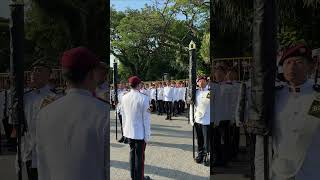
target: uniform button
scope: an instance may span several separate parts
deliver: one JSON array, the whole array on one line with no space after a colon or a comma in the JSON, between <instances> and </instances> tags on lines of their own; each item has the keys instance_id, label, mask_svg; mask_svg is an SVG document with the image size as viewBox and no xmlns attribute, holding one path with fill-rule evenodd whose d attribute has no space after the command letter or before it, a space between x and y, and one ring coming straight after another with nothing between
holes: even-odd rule
<instances>
[{"instance_id":1,"label":"uniform button","mask_svg":"<svg viewBox=\"0 0 320 180\"><path fill-rule=\"evenodd\" d=\"M298 113L299 112L294 112L294 115L297 115Z\"/></svg>"}]
</instances>

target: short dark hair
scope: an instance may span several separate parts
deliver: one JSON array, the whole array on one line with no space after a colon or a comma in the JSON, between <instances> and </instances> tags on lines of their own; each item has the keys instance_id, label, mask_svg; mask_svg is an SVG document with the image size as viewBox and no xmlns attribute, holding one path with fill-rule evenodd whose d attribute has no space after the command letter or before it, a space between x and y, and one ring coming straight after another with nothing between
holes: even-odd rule
<instances>
[{"instance_id":1,"label":"short dark hair","mask_svg":"<svg viewBox=\"0 0 320 180\"><path fill-rule=\"evenodd\" d=\"M78 84L83 82L88 74L92 69L85 71L81 71L73 69L63 69L62 72L62 74L65 80L73 84Z\"/></svg>"},{"instance_id":2,"label":"short dark hair","mask_svg":"<svg viewBox=\"0 0 320 180\"><path fill-rule=\"evenodd\" d=\"M136 84L131 84L130 82L130 87L135 89L136 88L137 88L140 83Z\"/></svg>"}]
</instances>

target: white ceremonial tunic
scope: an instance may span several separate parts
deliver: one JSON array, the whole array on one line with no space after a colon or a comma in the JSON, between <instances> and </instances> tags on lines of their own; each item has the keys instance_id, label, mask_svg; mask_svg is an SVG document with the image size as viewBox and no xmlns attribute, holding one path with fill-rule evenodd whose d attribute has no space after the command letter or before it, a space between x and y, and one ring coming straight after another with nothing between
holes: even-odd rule
<instances>
[{"instance_id":1,"label":"white ceremonial tunic","mask_svg":"<svg viewBox=\"0 0 320 180\"><path fill-rule=\"evenodd\" d=\"M119 88L118 93L118 103L116 107L116 111L122 115L123 115L123 111L121 107L122 99L125 93L126 95L127 91L126 89L122 89L120 90Z\"/></svg>"},{"instance_id":2,"label":"white ceremonial tunic","mask_svg":"<svg viewBox=\"0 0 320 180\"><path fill-rule=\"evenodd\" d=\"M167 87L164 87L163 95L164 97L164 101L172 101L170 102L174 101L174 88L170 86L165 86Z\"/></svg>"},{"instance_id":3,"label":"white ceremonial tunic","mask_svg":"<svg viewBox=\"0 0 320 180\"><path fill-rule=\"evenodd\" d=\"M155 88L151 88L150 91L150 99L156 100L156 89Z\"/></svg>"},{"instance_id":4,"label":"white ceremonial tunic","mask_svg":"<svg viewBox=\"0 0 320 180\"><path fill-rule=\"evenodd\" d=\"M212 85L213 91L214 100L213 103L214 108L213 109L213 122L217 125L219 125L220 121L227 120L231 120L231 122L235 122L235 114L237 106L237 102L239 94L239 90L240 86L239 85L235 85L231 83L221 82L223 83L215 83Z\"/></svg>"},{"instance_id":5,"label":"white ceremonial tunic","mask_svg":"<svg viewBox=\"0 0 320 180\"><path fill-rule=\"evenodd\" d=\"M172 87L173 89L173 101L178 101L179 99L179 89L176 87Z\"/></svg>"},{"instance_id":6,"label":"white ceremonial tunic","mask_svg":"<svg viewBox=\"0 0 320 180\"><path fill-rule=\"evenodd\" d=\"M161 88L157 88L158 93L157 96L158 96L157 99L160 100L164 100L164 89L162 86Z\"/></svg>"},{"instance_id":7,"label":"white ceremonial tunic","mask_svg":"<svg viewBox=\"0 0 320 180\"><path fill-rule=\"evenodd\" d=\"M36 130L37 116L38 114L45 101L49 98L57 98L57 95L52 91L51 91L49 86L48 85L44 87L39 89L33 90L31 90L25 94L24 95L24 113L27 126L27 132L25 132L21 139L21 153L22 161L25 162L29 160L32 160L32 167L35 168L37 167L37 159L36 144L35 139L37 128Z\"/></svg>"},{"instance_id":8,"label":"white ceremonial tunic","mask_svg":"<svg viewBox=\"0 0 320 180\"><path fill-rule=\"evenodd\" d=\"M105 146L108 141L106 131L109 127L109 117L108 104L94 97L90 91L80 89L70 88L64 97L62 97L43 108L40 112L38 117L37 130L38 170L39 180L87 180L91 179L98 180L106 180L105 168L106 158Z\"/></svg>"},{"instance_id":9,"label":"white ceremonial tunic","mask_svg":"<svg viewBox=\"0 0 320 180\"><path fill-rule=\"evenodd\" d=\"M149 97L150 97L150 93L149 89L142 88L141 90L140 88L140 92L148 96Z\"/></svg>"},{"instance_id":10,"label":"white ceremonial tunic","mask_svg":"<svg viewBox=\"0 0 320 180\"><path fill-rule=\"evenodd\" d=\"M196 93L196 101L194 107L195 116L194 114L195 122L204 125L209 125L210 123L210 91L207 89L203 89L205 90L197 90ZM190 109L190 122L192 126L193 124L192 120L193 110L192 111L193 106L191 104Z\"/></svg>"},{"instance_id":11,"label":"white ceremonial tunic","mask_svg":"<svg viewBox=\"0 0 320 180\"><path fill-rule=\"evenodd\" d=\"M137 90L131 89L128 93L123 96L123 103L121 104L123 109L124 114L123 118L124 124L124 136L131 139L142 140L144 139L147 143L150 139L151 132L150 127L150 113L148 109L149 109L149 97L143 94Z\"/></svg>"},{"instance_id":12,"label":"white ceremonial tunic","mask_svg":"<svg viewBox=\"0 0 320 180\"><path fill-rule=\"evenodd\" d=\"M312 89L312 82L308 81L301 86L299 93L289 92L289 87L286 86L276 92L275 105L275 120L272 141L273 156L270 157L271 161L270 171L271 175L271 180L318 180L320 175L319 167L320 161L320 118L310 114L310 112L314 112L319 113L320 106L318 105L320 101L319 93ZM263 178L263 138L259 135L256 142L255 173L256 178L259 179ZM316 106L311 105L315 102Z\"/></svg>"},{"instance_id":13,"label":"white ceremonial tunic","mask_svg":"<svg viewBox=\"0 0 320 180\"><path fill-rule=\"evenodd\" d=\"M185 101L186 92L186 88L184 87L180 87L179 90L179 100Z\"/></svg>"}]
</instances>

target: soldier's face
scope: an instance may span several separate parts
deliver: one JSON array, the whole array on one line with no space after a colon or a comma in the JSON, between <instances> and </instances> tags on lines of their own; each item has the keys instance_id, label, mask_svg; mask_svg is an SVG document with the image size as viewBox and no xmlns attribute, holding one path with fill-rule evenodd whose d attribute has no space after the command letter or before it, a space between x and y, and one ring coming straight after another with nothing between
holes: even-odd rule
<instances>
[{"instance_id":1,"label":"soldier's face","mask_svg":"<svg viewBox=\"0 0 320 180\"><path fill-rule=\"evenodd\" d=\"M223 70L220 68L215 68L214 71L214 76L217 82L218 81L219 82L224 80L226 75L224 70Z\"/></svg>"},{"instance_id":2,"label":"soldier's face","mask_svg":"<svg viewBox=\"0 0 320 180\"><path fill-rule=\"evenodd\" d=\"M106 79L106 73L107 73L106 69L99 67L100 68L96 68L94 71L94 78L97 82L98 84L103 83Z\"/></svg>"},{"instance_id":3,"label":"soldier's face","mask_svg":"<svg viewBox=\"0 0 320 180\"><path fill-rule=\"evenodd\" d=\"M30 82L33 87L38 87L43 85L47 83L48 83L50 76L50 70L48 68L44 67L34 67L31 74Z\"/></svg>"},{"instance_id":4,"label":"soldier's face","mask_svg":"<svg viewBox=\"0 0 320 180\"><path fill-rule=\"evenodd\" d=\"M283 64L283 70L284 76L287 81L292 84L298 84L303 82L307 79L308 75L308 72L310 72L312 68L311 64L309 64L305 58L301 57L293 57L286 59Z\"/></svg>"},{"instance_id":5,"label":"soldier's face","mask_svg":"<svg viewBox=\"0 0 320 180\"><path fill-rule=\"evenodd\" d=\"M198 86L201 88L205 88L207 84L206 80L202 79L198 81Z\"/></svg>"}]
</instances>

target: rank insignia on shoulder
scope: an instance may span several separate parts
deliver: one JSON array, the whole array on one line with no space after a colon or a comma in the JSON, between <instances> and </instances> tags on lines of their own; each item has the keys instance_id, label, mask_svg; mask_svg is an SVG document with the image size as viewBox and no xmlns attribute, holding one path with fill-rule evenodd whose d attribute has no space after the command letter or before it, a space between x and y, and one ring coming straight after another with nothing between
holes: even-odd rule
<instances>
[{"instance_id":1,"label":"rank insignia on shoulder","mask_svg":"<svg viewBox=\"0 0 320 180\"><path fill-rule=\"evenodd\" d=\"M27 94L33 91L33 89L29 89L31 90L27 90L23 93L26 94Z\"/></svg>"},{"instance_id":2,"label":"rank insignia on shoulder","mask_svg":"<svg viewBox=\"0 0 320 180\"><path fill-rule=\"evenodd\" d=\"M52 96L46 96L48 97L44 98L42 102L40 107L41 109L46 106L50 104L51 103L56 100L56 97Z\"/></svg>"},{"instance_id":3,"label":"rank insignia on shoulder","mask_svg":"<svg viewBox=\"0 0 320 180\"><path fill-rule=\"evenodd\" d=\"M320 101L318 100L314 100L312 103L312 104L309 110L308 114L315 117L320 118Z\"/></svg>"}]
</instances>

